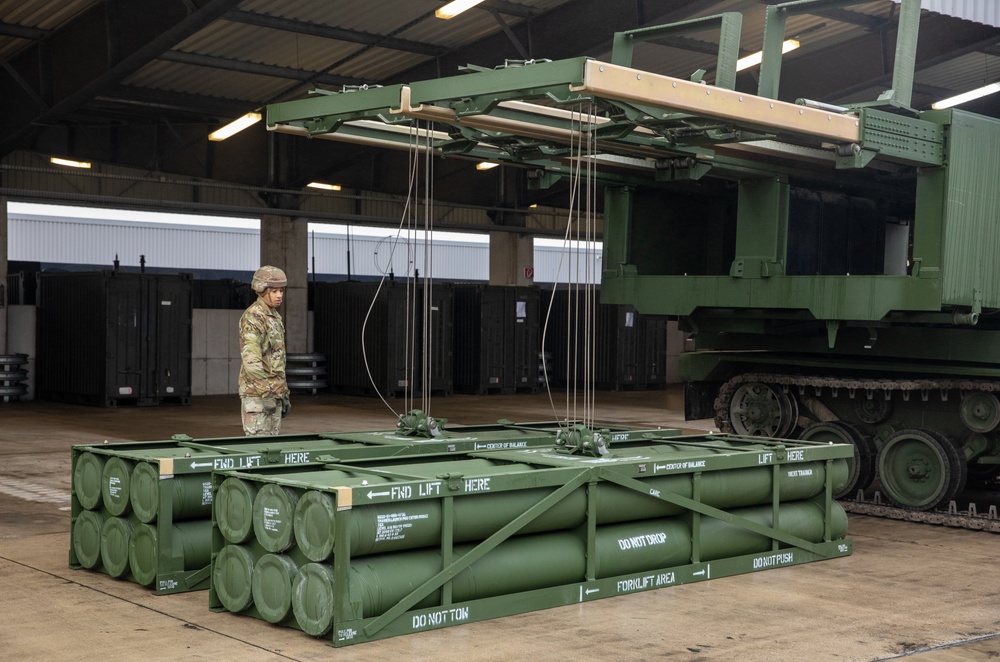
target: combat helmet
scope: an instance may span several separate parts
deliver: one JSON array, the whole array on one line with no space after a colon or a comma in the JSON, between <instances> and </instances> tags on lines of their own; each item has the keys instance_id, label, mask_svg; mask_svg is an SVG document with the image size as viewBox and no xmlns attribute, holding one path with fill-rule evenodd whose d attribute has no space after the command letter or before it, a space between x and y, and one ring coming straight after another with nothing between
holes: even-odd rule
<instances>
[{"instance_id":1,"label":"combat helmet","mask_svg":"<svg viewBox=\"0 0 1000 662\"><path fill-rule=\"evenodd\" d=\"M287 277L283 270L274 266L266 265L261 267L254 273L251 283L251 288L259 294L263 293L269 288L287 287Z\"/></svg>"}]
</instances>

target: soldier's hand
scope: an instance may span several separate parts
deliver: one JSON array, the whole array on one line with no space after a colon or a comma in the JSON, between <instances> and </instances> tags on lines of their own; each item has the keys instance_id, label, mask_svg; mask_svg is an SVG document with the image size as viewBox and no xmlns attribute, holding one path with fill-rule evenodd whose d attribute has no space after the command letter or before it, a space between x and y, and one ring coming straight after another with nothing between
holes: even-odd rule
<instances>
[{"instance_id":1,"label":"soldier's hand","mask_svg":"<svg viewBox=\"0 0 1000 662\"><path fill-rule=\"evenodd\" d=\"M281 416L282 418L286 417L289 413L291 408L290 400L290 396L287 394L282 397L281 406Z\"/></svg>"}]
</instances>

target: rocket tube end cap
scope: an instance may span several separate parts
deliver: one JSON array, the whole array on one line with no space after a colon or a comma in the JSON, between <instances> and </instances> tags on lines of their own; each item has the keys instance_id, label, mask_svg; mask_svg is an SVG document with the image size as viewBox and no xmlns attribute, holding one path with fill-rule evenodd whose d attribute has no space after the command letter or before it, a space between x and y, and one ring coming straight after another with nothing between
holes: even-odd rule
<instances>
[{"instance_id":1,"label":"rocket tube end cap","mask_svg":"<svg viewBox=\"0 0 1000 662\"><path fill-rule=\"evenodd\" d=\"M145 523L140 523L135 528L129 548L129 563L133 579L142 586L151 586L156 580L158 552L158 536L155 526Z\"/></svg>"},{"instance_id":2,"label":"rocket tube end cap","mask_svg":"<svg viewBox=\"0 0 1000 662\"><path fill-rule=\"evenodd\" d=\"M131 507L130 501L131 481L133 462L119 457L111 457L105 464L102 474L102 480L101 484L103 501L105 506L111 515L118 516L127 514Z\"/></svg>"},{"instance_id":3,"label":"rocket tube end cap","mask_svg":"<svg viewBox=\"0 0 1000 662\"><path fill-rule=\"evenodd\" d=\"M253 532L253 504L258 490L255 484L233 477L229 477L222 482L214 499L215 521L224 538L229 542L238 544L247 541Z\"/></svg>"},{"instance_id":4,"label":"rocket tube end cap","mask_svg":"<svg viewBox=\"0 0 1000 662\"><path fill-rule=\"evenodd\" d=\"M253 603L252 584L252 579L255 560L250 551L240 545L226 545L218 554L212 567L212 585L224 608L232 612L240 612L248 608Z\"/></svg>"},{"instance_id":5,"label":"rocket tube end cap","mask_svg":"<svg viewBox=\"0 0 1000 662\"><path fill-rule=\"evenodd\" d=\"M265 554L256 563L253 570L251 585L254 604L262 619L275 624L282 622L290 615L292 603L292 586L294 578L297 574L297 566L288 556L274 554Z\"/></svg>"},{"instance_id":6,"label":"rocket tube end cap","mask_svg":"<svg viewBox=\"0 0 1000 662\"><path fill-rule=\"evenodd\" d=\"M296 506L294 516L294 535L298 547L309 560L317 562L325 561L333 552L335 540L335 531L336 505L332 495L316 490L310 490L301 497Z\"/></svg>"},{"instance_id":7,"label":"rocket tube end cap","mask_svg":"<svg viewBox=\"0 0 1000 662\"><path fill-rule=\"evenodd\" d=\"M99 564L101 557L101 535L105 518L101 513L87 510L80 513L77 517L72 527L71 542L73 550L81 566L88 569L93 569Z\"/></svg>"},{"instance_id":8,"label":"rocket tube end cap","mask_svg":"<svg viewBox=\"0 0 1000 662\"><path fill-rule=\"evenodd\" d=\"M158 469L148 462L140 462L135 467L132 473L130 488L130 501L132 509L141 522L147 523L155 521L158 513L160 479Z\"/></svg>"},{"instance_id":9,"label":"rocket tube end cap","mask_svg":"<svg viewBox=\"0 0 1000 662\"><path fill-rule=\"evenodd\" d=\"M253 528L256 539L266 551L276 553L287 549L293 544L294 515L298 499L296 492L276 484L269 483L261 487L254 501L253 508Z\"/></svg>"},{"instance_id":10,"label":"rocket tube end cap","mask_svg":"<svg viewBox=\"0 0 1000 662\"><path fill-rule=\"evenodd\" d=\"M73 491L84 508L91 510L98 508L102 503L102 476L106 460L105 456L84 452L78 456L73 473Z\"/></svg>"},{"instance_id":11,"label":"rocket tube end cap","mask_svg":"<svg viewBox=\"0 0 1000 662\"><path fill-rule=\"evenodd\" d=\"M132 522L127 519L119 517L113 517L106 520L102 528L101 551L102 562L105 569L110 576L117 578L123 577L129 568L129 549L134 526Z\"/></svg>"},{"instance_id":12,"label":"rocket tube end cap","mask_svg":"<svg viewBox=\"0 0 1000 662\"><path fill-rule=\"evenodd\" d=\"M308 563L299 568L292 585L292 609L298 626L306 633L315 636L325 635L332 627L334 616L334 573L330 567L319 563Z\"/></svg>"}]
</instances>

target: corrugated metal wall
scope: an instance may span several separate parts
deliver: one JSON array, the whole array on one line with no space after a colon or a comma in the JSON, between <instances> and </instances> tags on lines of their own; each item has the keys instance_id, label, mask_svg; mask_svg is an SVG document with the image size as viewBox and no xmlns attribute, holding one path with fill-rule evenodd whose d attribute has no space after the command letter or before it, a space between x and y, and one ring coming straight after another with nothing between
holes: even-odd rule
<instances>
[{"instance_id":1,"label":"corrugated metal wall","mask_svg":"<svg viewBox=\"0 0 1000 662\"><path fill-rule=\"evenodd\" d=\"M996 27L1000 27L1000 3L995 0L922 0L920 8L937 13ZM900 0L892 0L898 3Z\"/></svg>"},{"instance_id":2,"label":"corrugated metal wall","mask_svg":"<svg viewBox=\"0 0 1000 662\"><path fill-rule=\"evenodd\" d=\"M250 228L183 225L100 219L72 219L11 212L9 216L8 260L54 264L112 266L116 257L124 267L138 266L143 255L147 267L187 270L217 270L251 272L259 266L259 230ZM489 277L489 244L484 242L459 241L436 238L428 252L420 239L407 239L405 234L397 241L395 231L386 228L384 235L376 236L354 232L349 235L312 232L309 238L310 273L365 277L379 276L390 271L399 278L412 274L415 268L421 274L432 273L435 278L450 280L487 281ZM561 246L536 246L534 256L535 281L541 283L566 282L568 273L576 275L576 281L599 277L600 246L590 249L588 260L563 255ZM375 203L391 206L391 201Z\"/></svg>"},{"instance_id":3,"label":"corrugated metal wall","mask_svg":"<svg viewBox=\"0 0 1000 662\"><path fill-rule=\"evenodd\" d=\"M1000 201L996 194L997 182L990 176L997 171L1000 154L1000 121L953 110L954 118L951 129L943 250L943 280L942 301L947 304L972 306L974 290L982 291L982 307L1000 308L1000 274L995 267L997 248L1000 244Z\"/></svg>"}]
</instances>

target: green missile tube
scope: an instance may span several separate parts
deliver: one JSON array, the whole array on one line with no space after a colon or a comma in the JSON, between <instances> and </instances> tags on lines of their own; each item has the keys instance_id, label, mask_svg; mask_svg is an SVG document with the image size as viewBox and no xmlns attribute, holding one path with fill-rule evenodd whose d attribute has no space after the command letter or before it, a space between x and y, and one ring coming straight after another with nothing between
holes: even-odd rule
<instances>
[{"instance_id":1,"label":"green missile tube","mask_svg":"<svg viewBox=\"0 0 1000 662\"><path fill-rule=\"evenodd\" d=\"M443 563L439 549L423 550L361 557L351 561L349 587L337 587L331 566L318 563L302 564L292 582L292 610L299 628L319 637L332 627L336 590L348 590L355 610L352 619L379 616L440 571ZM585 581L586 564L586 530L582 526L579 530L515 537L507 540L455 576L452 582L452 598L455 603ZM691 525L687 517L640 521L596 527L597 579L689 564L692 552ZM747 535L740 528L706 516L700 519L701 561L770 551L772 539L756 534ZM814 501L797 501L779 506L779 530L814 542L824 540L824 508ZM756 506L728 511L735 515L768 526L773 514L772 506ZM843 539L847 530L847 517L840 504L832 503L831 539ZM440 591L435 591L412 607L418 609L440 605ZM469 552L474 545L455 546L455 559ZM283 585L272 590L285 590Z\"/></svg>"},{"instance_id":2,"label":"green missile tube","mask_svg":"<svg viewBox=\"0 0 1000 662\"><path fill-rule=\"evenodd\" d=\"M381 553L432 546L439 543L443 518L441 499L431 498L353 508L350 514L352 556ZM454 538L457 543L486 539L551 492L547 488L459 496L454 499ZM312 561L325 561L334 550L336 510L333 497L328 493L313 489L300 495L293 519L279 518L282 538L285 524L291 523L295 540L305 556ZM704 473L702 477L701 502L719 508L740 507L771 502L774 468L767 466ZM611 523L680 515L685 511L681 507L611 483L601 483L597 488L597 521L599 525ZM824 462L807 462L778 467L779 492L783 501L799 500L823 494L827 470ZM575 528L585 522L587 505L585 488L580 488L525 526L520 534ZM644 479L649 488L693 498L693 476L685 473ZM525 465L497 465L478 459L476 470L522 471ZM839 460L832 463L835 485L847 479L847 461ZM473 479L475 474L462 474Z\"/></svg>"},{"instance_id":3,"label":"green missile tube","mask_svg":"<svg viewBox=\"0 0 1000 662\"><path fill-rule=\"evenodd\" d=\"M90 510L96 509L103 503L102 490L102 478L106 460L105 456L89 452L84 452L77 457L73 472L73 491L83 508Z\"/></svg>"},{"instance_id":4,"label":"green missile tube","mask_svg":"<svg viewBox=\"0 0 1000 662\"><path fill-rule=\"evenodd\" d=\"M156 520L160 503L160 489L167 489L171 490L171 516L174 521L188 519L203 519L210 518L212 505L211 474L176 475L166 480L161 480L157 466L147 462L137 463L132 471L130 487L130 503L133 511L141 522L149 523Z\"/></svg>"},{"instance_id":5,"label":"green missile tube","mask_svg":"<svg viewBox=\"0 0 1000 662\"><path fill-rule=\"evenodd\" d=\"M127 514L131 508L130 499L131 479L134 462L120 457L109 457L103 468L101 488L103 502L108 511L115 516L121 516Z\"/></svg>"},{"instance_id":6,"label":"green missile tube","mask_svg":"<svg viewBox=\"0 0 1000 662\"><path fill-rule=\"evenodd\" d=\"M117 517L109 517L104 523L101 534L101 559L105 570L111 577L122 578L126 576L129 569L129 546L134 528L134 524L129 518Z\"/></svg>"},{"instance_id":7,"label":"green missile tube","mask_svg":"<svg viewBox=\"0 0 1000 662\"><path fill-rule=\"evenodd\" d=\"M102 532L106 517L100 511L86 510L80 513L72 523L71 538L71 547L78 563L85 569L96 569L101 561Z\"/></svg>"},{"instance_id":8,"label":"green missile tube","mask_svg":"<svg viewBox=\"0 0 1000 662\"><path fill-rule=\"evenodd\" d=\"M768 551L771 547L771 539L767 537L713 518L701 517L701 560L706 561ZM821 499L811 499L780 505L778 529L812 542L822 541L824 533L824 506ZM848 526L847 514L837 502L831 502L831 539L836 540L845 538ZM769 527L773 527L773 510L769 507L760 506L755 508L741 509L732 512L756 523Z\"/></svg>"},{"instance_id":9,"label":"green missile tube","mask_svg":"<svg viewBox=\"0 0 1000 662\"><path fill-rule=\"evenodd\" d=\"M172 558L182 560L178 567L184 570L194 570L209 566L211 559L211 536L212 524L211 520L188 520L174 523L170 535L170 554ZM140 523L135 526L129 546L128 559L132 577L139 584L149 586L153 584L158 574L160 548L156 524Z\"/></svg>"}]
</instances>

